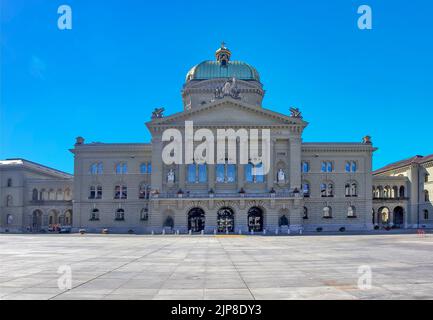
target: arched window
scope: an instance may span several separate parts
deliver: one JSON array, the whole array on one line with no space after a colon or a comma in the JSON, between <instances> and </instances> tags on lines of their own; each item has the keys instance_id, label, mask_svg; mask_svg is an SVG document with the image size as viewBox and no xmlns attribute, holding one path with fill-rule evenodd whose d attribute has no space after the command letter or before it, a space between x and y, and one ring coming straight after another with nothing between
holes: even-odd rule
<instances>
[{"instance_id":1,"label":"arched window","mask_svg":"<svg viewBox=\"0 0 433 320\"><path fill-rule=\"evenodd\" d=\"M392 189L392 198L397 198L399 197L399 193L397 185L396 187L395 185Z\"/></svg>"},{"instance_id":2,"label":"arched window","mask_svg":"<svg viewBox=\"0 0 433 320\"><path fill-rule=\"evenodd\" d=\"M384 191L384 198L390 198L391 196L391 190L390 186L385 186Z\"/></svg>"},{"instance_id":3,"label":"arched window","mask_svg":"<svg viewBox=\"0 0 433 320\"><path fill-rule=\"evenodd\" d=\"M332 218L332 210L330 206L325 206L323 209L323 218Z\"/></svg>"},{"instance_id":4,"label":"arched window","mask_svg":"<svg viewBox=\"0 0 433 320\"><path fill-rule=\"evenodd\" d=\"M289 226L289 221L286 215L282 215L279 220L279 224L280 228L282 226Z\"/></svg>"},{"instance_id":5,"label":"arched window","mask_svg":"<svg viewBox=\"0 0 433 320\"><path fill-rule=\"evenodd\" d=\"M6 207L11 207L13 204L13 200L12 195L8 195L6 198Z\"/></svg>"},{"instance_id":6,"label":"arched window","mask_svg":"<svg viewBox=\"0 0 433 320\"><path fill-rule=\"evenodd\" d=\"M404 198L405 196L405 188L404 186L400 186L399 191L399 196L400 198Z\"/></svg>"},{"instance_id":7,"label":"arched window","mask_svg":"<svg viewBox=\"0 0 433 320\"><path fill-rule=\"evenodd\" d=\"M303 207L303 219L308 219L308 211L307 207Z\"/></svg>"},{"instance_id":8,"label":"arched window","mask_svg":"<svg viewBox=\"0 0 433 320\"><path fill-rule=\"evenodd\" d=\"M117 221L121 221L125 220L124 209L120 208L116 210L115 215L115 220Z\"/></svg>"},{"instance_id":9,"label":"arched window","mask_svg":"<svg viewBox=\"0 0 433 320\"><path fill-rule=\"evenodd\" d=\"M424 194L425 202L429 202L430 201L429 194L428 190L424 190Z\"/></svg>"},{"instance_id":10,"label":"arched window","mask_svg":"<svg viewBox=\"0 0 433 320\"><path fill-rule=\"evenodd\" d=\"M12 187L13 183L12 184L12 180L13 179L9 178L7 180L7 187Z\"/></svg>"},{"instance_id":11,"label":"arched window","mask_svg":"<svg viewBox=\"0 0 433 320\"><path fill-rule=\"evenodd\" d=\"M427 172L424 177L424 182L429 182L429 175Z\"/></svg>"},{"instance_id":12,"label":"arched window","mask_svg":"<svg viewBox=\"0 0 433 320\"><path fill-rule=\"evenodd\" d=\"M354 206L349 206L348 208L347 217L351 218L356 217L356 210Z\"/></svg>"},{"instance_id":13,"label":"arched window","mask_svg":"<svg viewBox=\"0 0 433 320\"><path fill-rule=\"evenodd\" d=\"M141 163L140 166L140 173L142 174L146 174L147 172L147 164L145 163Z\"/></svg>"},{"instance_id":14,"label":"arched window","mask_svg":"<svg viewBox=\"0 0 433 320\"><path fill-rule=\"evenodd\" d=\"M127 163L123 162L122 162L115 164L115 173L118 174L127 174Z\"/></svg>"},{"instance_id":15,"label":"arched window","mask_svg":"<svg viewBox=\"0 0 433 320\"><path fill-rule=\"evenodd\" d=\"M174 227L174 221L172 217L170 216L169 216L164 220L163 227L167 227L172 228Z\"/></svg>"},{"instance_id":16,"label":"arched window","mask_svg":"<svg viewBox=\"0 0 433 320\"><path fill-rule=\"evenodd\" d=\"M140 220L144 221L148 221L148 208L146 207L147 208L143 208L140 213Z\"/></svg>"},{"instance_id":17,"label":"arched window","mask_svg":"<svg viewBox=\"0 0 433 320\"><path fill-rule=\"evenodd\" d=\"M99 219L99 209L95 208L91 211L91 213L90 220L93 221L98 221Z\"/></svg>"},{"instance_id":18,"label":"arched window","mask_svg":"<svg viewBox=\"0 0 433 320\"><path fill-rule=\"evenodd\" d=\"M310 195L310 184L308 182L304 182L302 185L303 196L305 197L309 197Z\"/></svg>"},{"instance_id":19,"label":"arched window","mask_svg":"<svg viewBox=\"0 0 433 320\"><path fill-rule=\"evenodd\" d=\"M152 173L152 166L150 162L147 164L147 172L148 174Z\"/></svg>"},{"instance_id":20,"label":"arched window","mask_svg":"<svg viewBox=\"0 0 433 320\"><path fill-rule=\"evenodd\" d=\"M40 195L39 199L42 200L47 200L46 193L45 189L43 189L40 191Z\"/></svg>"},{"instance_id":21,"label":"arched window","mask_svg":"<svg viewBox=\"0 0 433 320\"><path fill-rule=\"evenodd\" d=\"M39 194L37 189L35 189L37 188L33 189L32 194L32 199L33 201L37 201L38 199Z\"/></svg>"},{"instance_id":22,"label":"arched window","mask_svg":"<svg viewBox=\"0 0 433 320\"><path fill-rule=\"evenodd\" d=\"M423 212L424 218L424 220L428 220L429 218L429 214L428 210L425 209Z\"/></svg>"},{"instance_id":23,"label":"arched window","mask_svg":"<svg viewBox=\"0 0 433 320\"><path fill-rule=\"evenodd\" d=\"M149 199L150 195L150 186L144 183L141 183L139 187L139 199Z\"/></svg>"},{"instance_id":24,"label":"arched window","mask_svg":"<svg viewBox=\"0 0 433 320\"><path fill-rule=\"evenodd\" d=\"M125 185L117 185L115 186L114 199L127 199L127 186Z\"/></svg>"}]
</instances>

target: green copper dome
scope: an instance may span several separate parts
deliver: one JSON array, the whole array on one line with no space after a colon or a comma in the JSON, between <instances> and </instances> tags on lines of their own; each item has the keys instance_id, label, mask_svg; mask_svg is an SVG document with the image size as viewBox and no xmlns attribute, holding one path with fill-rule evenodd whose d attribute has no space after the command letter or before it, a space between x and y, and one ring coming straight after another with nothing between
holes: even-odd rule
<instances>
[{"instance_id":1,"label":"green copper dome","mask_svg":"<svg viewBox=\"0 0 433 320\"><path fill-rule=\"evenodd\" d=\"M230 61L231 52L227 49L224 44L216 52L216 61L204 61L190 69L186 77L186 82L197 80L204 80L220 78L233 78L243 80L260 82L259 74L255 68L245 62L239 61Z\"/></svg>"}]
</instances>

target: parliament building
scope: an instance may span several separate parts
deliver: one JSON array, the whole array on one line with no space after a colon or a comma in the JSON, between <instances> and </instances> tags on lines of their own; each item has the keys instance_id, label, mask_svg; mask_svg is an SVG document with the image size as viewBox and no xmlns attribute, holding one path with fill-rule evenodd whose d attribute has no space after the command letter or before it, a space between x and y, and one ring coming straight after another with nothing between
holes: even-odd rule
<instances>
[{"instance_id":1,"label":"parliament building","mask_svg":"<svg viewBox=\"0 0 433 320\"><path fill-rule=\"evenodd\" d=\"M147 143L87 143L83 137L78 137L71 151L74 156L74 173L70 174L23 159L9 159L0 161L0 232L49 232L68 225L72 231L127 233L200 233L285 234L303 231L360 231L384 228L433 228L433 208L430 196L433 191L433 156L418 156L391 164L376 171L372 171L372 155L375 150L370 137L366 136L358 142L303 142L303 131L309 126L298 109L292 108L285 114L275 112L263 106L264 91L258 71L252 66L244 62L232 60L230 50L223 44L215 53L215 59L201 62L188 71L181 92L184 107L181 112L166 116L163 109L155 109L146 125L151 134L151 141ZM183 136L183 142L187 142L185 122L192 122L196 130L207 129L216 134L221 129L269 130L269 170L263 175L263 166L255 161L240 163L243 140L236 137L234 151L219 157L216 163L188 163L182 154L183 162L167 164L162 159L163 150L168 143L163 136L167 129L177 129Z\"/></svg>"}]
</instances>

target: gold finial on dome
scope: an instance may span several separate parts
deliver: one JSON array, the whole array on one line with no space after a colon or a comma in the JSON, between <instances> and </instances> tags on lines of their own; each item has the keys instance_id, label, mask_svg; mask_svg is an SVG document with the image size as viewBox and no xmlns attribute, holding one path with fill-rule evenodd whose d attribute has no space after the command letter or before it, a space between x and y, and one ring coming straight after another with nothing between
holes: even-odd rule
<instances>
[{"instance_id":1,"label":"gold finial on dome","mask_svg":"<svg viewBox=\"0 0 433 320\"><path fill-rule=\"evenodd\" d=\"M230 60L231 54L230 50L227 48L225 42L221 42L221 47L215 52L216 60L222 64L222 65L226 65L229 60Z\"/></svg>"}]
</instances>

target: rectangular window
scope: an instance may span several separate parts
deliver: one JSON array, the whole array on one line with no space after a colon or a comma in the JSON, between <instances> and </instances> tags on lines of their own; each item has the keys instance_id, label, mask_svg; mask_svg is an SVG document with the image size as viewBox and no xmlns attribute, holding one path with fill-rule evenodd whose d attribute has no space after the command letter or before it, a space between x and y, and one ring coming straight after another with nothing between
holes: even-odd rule
<instances>
[{"instance_id":1,"label":"rectangular window","mask_svg":"<svg viewBox=\"0 0 433 320\"><path fill-rule=\"evenodd\" d=\"M217 164L216 167L216 181L219 182L224 182L225 171L225 167L224 164Z\"/></svg>"},{"instance_id":2,"label":"rectangular window","mask_svg":"<svg viewBox=\"0 0 433 320\"><path fill-rule=\"evenodd\" d=\"M202 183L208 182L207 181L207 168L206 164L201 164L198 166L199 174L199 182Z\"/></svg>"},{"instance_id":3,"label":"rectangular window","mask_svg":"<svg viewBox=\"0 0 433 320\"><path fill-rule=\"evenodd\" d=\"M352 163L352 172L356 172L357 170L357 164L354 160Z\"/></svg>"},{"instance_id":4,"label":"rectangular window","mask_svg":"<svg viewBox=\"0 0 433 320\"><path fill-rule=\"evenodd\" d=\"M327 162L327 172L332 172L333 171L333 167L332 162Z\"/></svg>"},{"instance_id":5,"label":"rectangular window","mask_svg":"<svg viewBox=\"0 0 433 320\"><path fill-rule=\"evenodd\" d=\"M188 176L187 181L190 183L195 183L196 181L196 165L194 164L189 164L188 167Z\"/></svg>"},{"instance_id":6,"label":"rectangular window","mask_svg":"<svg viewBox=\"0 0 433 320\"><path fill-rule=\"evenodd\" d=\"M89 199L95 199L96 194L95 191L95 187L93 186L90 187Z\"/></svg>"},{"instance_id":7,"label":"rectangular window","mask_svg":"<svg viewBox=\"0 0 433 320\"><path fill-rule=\"evenodd\" d=\"M261 163L257 165L256 164L255 169L254 167L255 171L254 173L256 182L261 183L265 182L264 181L263 168L263 164Z\"/></svg>"},{"instance_id":8,"label":"rectangular window","mask_svg":"<svg viewBox=\"0 0 433 320\"><path fill-rule=\"evenodd\" d=\"M147 165L144 163L140 165L140 173L142 174L146 174L147 172Z\"/></svg>"},{"instance_id":9,"label":"rectangular window","mask_svg":"<svg viewBox=\"0 0 433 320\"><path fill-rule=\"evenodd\" d=\"M148 174L152 173L152 166L150 162L147 164L147 172Z\"/></svg>"},{"instance_id":10,"label":"rectangular window","mask_svg":"<svg viewBox=\"0 0 433 320\"><path fill-rule=\"evenodd\" d=\"M97 189L96 197L97 199L101 199L102 197L102 186L98 186Z\"/></svg>"},{"instance_id":11,"label":"rectangular window","mask_svg":"<svg viewBox=\"0 0 433 320\"><path fill-rule=\"evenodd\" d=\"M227 182L235 182L236 180L236 166L233 164L228 164L227 167Z\"/></svg>"},{"instance_id":12,"label":"rectangular window","mask_svg":"<svg viewBox=\"0 0 433 320\"><path fill-rule=\"evenodd\" d=\"M249 164L245 165L245 181L248 182L253 182L253 176L252 172L253 170L253 166L250 162Z\"/></svg>"},{"instance_id":13,"label":"rectangular window","mask_svg":"<svg viewBox=\"0 0 433 320\"><path fill-rule=\"evenodd\" d=\"M347 172L351 172L351 163L350 162L346 162L345 171Z\"/></svg>"},{"instance_id":14,"label":"rectangular window","mask_svg":"<svg viewBox=\"0 0 433 320\"><path fill-rule=\"evenodd\" d=\"M326 162L322 162L321 167L321 172L326 172L327 168Z\"/></svg>"},{"instance_id":15,"label":"rectangular window","mask_svg":"<svg viewBox=\"0 0 433 320\"><path fill-rule=\"evenodd\" d=\"M309 172L309 163L307 161L303 161L301 165L301 169L303 173L305 173Z\"/></svg>"}]
</instances>

